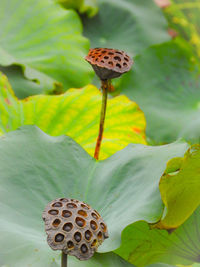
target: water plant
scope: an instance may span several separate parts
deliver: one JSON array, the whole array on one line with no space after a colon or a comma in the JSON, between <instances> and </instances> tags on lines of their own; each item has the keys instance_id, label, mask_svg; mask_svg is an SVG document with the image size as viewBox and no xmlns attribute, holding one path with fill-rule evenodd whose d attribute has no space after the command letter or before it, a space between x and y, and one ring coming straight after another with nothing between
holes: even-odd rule
<instances>
[{"instance_id":1,"label":"water plant","mask_svg":"<svg viewBox=\"0 0 200 267\"><path fill-rule=\"evenodd\" d=\"M69 265L71 267L123 267L166 266L186 266L199 267L199 248L200 160L200 79L199 50L200 46L199 15L200 9L199 0L173 0L169 1L147 0L82 0L78 1L66 0L1 0L0 15L0 217L0 266L19 267L56 267Z\"/></svg>"}]
</instances>

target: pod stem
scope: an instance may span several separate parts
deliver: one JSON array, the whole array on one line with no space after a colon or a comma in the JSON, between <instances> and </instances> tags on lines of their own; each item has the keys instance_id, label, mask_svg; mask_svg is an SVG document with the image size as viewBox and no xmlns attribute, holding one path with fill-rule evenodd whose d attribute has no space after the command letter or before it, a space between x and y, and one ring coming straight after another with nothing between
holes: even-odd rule
<instances>
[{"instance_id":1,"label":"pod stem","mask_svg":"<svg viewBox=\"0 0 200 267\"><path fill-rule=\"evenodd\" d=\"M111 84L110 80L101 80L102 96L102 100L101 113L100 117L99 132L97 139L95 151L94 156L94 157L97 161L99 158L99 156L101 145L102 140L103 136L104 126L106 111L107 103L107 99L108 91L111 85Z\"/></svg>"},{"instance_id":2,"label":"pod stem","mask_svg":"<svg viewBox=\"0 0 200 267\"><path fill-rule=\"evenodd\" d=\"M61 260L61 267L67 267L67 253L66 255L63 251L62 253Z\"/></svg>"}]
</instances>

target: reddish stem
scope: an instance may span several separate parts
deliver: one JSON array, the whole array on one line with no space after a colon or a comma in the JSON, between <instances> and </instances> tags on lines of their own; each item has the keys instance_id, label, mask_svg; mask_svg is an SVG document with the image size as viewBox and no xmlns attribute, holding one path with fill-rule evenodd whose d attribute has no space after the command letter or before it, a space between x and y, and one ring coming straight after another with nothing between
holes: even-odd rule
<instances>
[{"instance_id":1,"label":"reddish stem","mask_svg":"<svg viewBox=\"0 0 200 267\"><path fill-rule=\"evenodd\" d=\"M102 139L103 137L104 125L106 112L107 100L107 96L108 90L111 84L109 80L101 80L102 96L101 117L100 115L100 117L99 134L97 139L95 151L94 156L94 157L97 161L99 159L99 155L101 146Z\"/></svg>"},{"instance_id":2,"label":"reddish stem","mask_svg":"<svg viewBox=\"0 0 200 267\"><path fill-rule=\"evenodd\" d=\"M61 267L67 267L67 253L66 255L63 251L61 257Z\"/></svg>"}]
</instances>

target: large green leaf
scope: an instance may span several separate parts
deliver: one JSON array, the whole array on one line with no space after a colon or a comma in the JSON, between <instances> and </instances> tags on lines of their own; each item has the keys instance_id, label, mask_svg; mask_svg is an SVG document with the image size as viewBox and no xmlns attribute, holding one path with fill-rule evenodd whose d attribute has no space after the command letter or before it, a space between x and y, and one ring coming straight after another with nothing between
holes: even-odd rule
<instances>
[{"instance_id":1,"label":"large green leaf","mask_svg":"<svg viewBox=\"0 0 200 267\"><path fill-rule=\"evenodd\" d=\"M3 254L3 260L0 258L0 266L3 267L19 267L17 266L24 267L30 266L35 267L61 267L61 262L60 255L58 252L54 252L43 244L34 240L32 243L32 235L30 232L29 240L24 240L20 233L19 234L18 239L22 242L19 247L19 241L15 243L16 247L17 254L12 255L17 258L12 257L9 261L10 265L4 265L5 262L9 262L4 260L6 258L9 258L11 254L11 250L5 251L5 254L0 252L1 257ZM68 256L68 266L73 267L78 267L76 266L85 267L117 267L134 267L134 266L117 255L111 252L107 253L102 253L104 254L96 253L89 261L81 261L81 262L74 257ZM27 253L27 257L24 256L24 253ZM28 242L28 247L26 246ZM27 242L25 245L24 242Z\"/></svg>"},{"instance_id":2,"label":"large green leaf","mask_svg":"<svg viewBox=\"0 0 200 267\"><path fill-rule=\"evenodd\" d=\"M11 88L5 76L0 73L0 110L1 114L0 123L0 134L13 130L22 125L35 124L48 134L56 136L62 134L66 134L72 137L79 143L93 156L94 152L99 128L99 119L100 115L102 98L101 93L96 87L89 85L82 89L70 89L64 95L54 96L41 95L30 97L24 100L19 100L15 97ZM108 100L107 115L106 113L105 128L100 155L100 159L107 157L119 150L123 148L130 143L146 143L144 131L145 129L145 119L143 113L135 103L131 101L125 96L119 96Z\"/></svg>"},{"instance_id":3,"label":"large green leaf","mask_svg":"<svg viewBox=\"0 0 200 267\"><path fill-rule=\"evenodd\" d=\"M90 17L94 16L98 11L97 0L63 0L54 0L57 2L61 4L64 8L69 9L74 9L78 11L80 14L85 13Z\"/></svg>"},{"instance_id":4,"label":"large green leaf","mask_svg":"<svg viewBox=\"0 0 200 267\"><path fill-rule=\"evenodd\" d=\"M59 4L55 4L52 0L28 0L24 1L18 0L1 0L0 17L0 64L3 66L9 66L13 64L20 65L24 71L25 77L38 83L42 86L44 91L51 90L57 86L62 86L58 84L62 82L65 90L71 87L80 87L87 84L90 80L91 76L91 71L89 65L85 62L83 58L89 48L89 44L87 40L81 36L82 28L80 20L78 16L74 11L64 10Z\"/></svg>"},{"instance_id":5,"label":"large green leaf","mask_svg":"<svg viewBox=\"0 0 200 267\"><path fill-rule=\"evenodd\" d=\"M172 229L177 227L181 225L196 209L200 204L200 196L199 192L200 188L200 145L193 145L186 153L183 158L177 158L173 159L168 162L167 168L161 179L159 187L160 189L162 199L165 205L165 210L163 216L161 220L156 226L162 229Z\"/></svg>"},{"instance_id":6,"label":"large green leaf","mask_svg":"<svg viewBox=\"0 0 200 267\"><path fill-rule=\"evenodd\" d=\"M197 57L200 58L200 15L199 17L200 9L200 4L199 0L171 0L171 5L170 3L169 7L164 10L167 17L169 21L171 27L177 31L181 36L183 38L188 42L188 46L190 44L193 49L194 52Z\"/></svg>"},{"instance_id":7,"label":"large green leaf","mask_svg":"<svg viewBox=\"0 0 200 267\"><path fill-rule=\"evenodd\" d=\"M156 229L150 230L149 225L144 222L138 222L128 227L123 231L122 236L122 247L115 252L137 266L145 266L151 263L158 262L173 264L178 266L182 266L180 264L188 265L196 262L200 263L200 208L198 208L188 220L182 225L177 229L170 234L165 230L160 230ZM195 264L191 266L199 266L199 264Z\"/></svg>"},{"instance_id":8,"label":"large green leaf","mask_svg":"<svg viewBox=\"0 0 200 267\"><path fill-rule=\"evenodd\" d=\"M84 31L84 35L90 39L92 47L105 47L116 48L124 50L132 55L138 54L145 48L152 44L161 43L170 39L169 35L167 33L167 23L160 9L155 5L153 1L149 0L99 0L99 11L97 15L91 19L87 17L83 18Z\"/></svg>"},{"instance_id":9,"label":"large green leaf","mask_svg":"<svg viewBox=\"0 0 200 267\"><path fill-rule=\"evenodd\" d=\"M144 220L152 223L158 221L161 215L163 206L160 196L158 185L160 177L164 170L167 162L170 158L182 156L187 148L187 143L175 143L168 145L155 147L131 144L104 161L97 161L90 156L76 143L69 137L64 136L56 137L51 137L34 126L25 126L17 131L11 132L0 138L0 226L0 241L3 245L0 251L1 264L9 264L13 267L25 267L30 263L35 267L49 267L56 252L51 252L45 240L44 226L41 217L42 210L50 200L60 197L66 197L78 199L84 201L100 212L108 227L109 237L100 248L100 252L108 252L119 247L122 230L128 225L139 220Z\"/></svg>"},{"instance_id":10,"label":"large green leaf","mask_svg":"<svg viewBox=\"0 0 200 267\"><path fill-rule=\"evenodd\" d=\"M171 42L149 48L142 55L135 58L135 68L129 72L116 82L115 86L131 99L137 102L144 112L147 120L147 136L156 143L160 143L173 141L180 137L183 137L190 141L199 142L200 134L200 81L199 70L193 62L191 53L174 42Z\"/></svg>"}]
</instances>

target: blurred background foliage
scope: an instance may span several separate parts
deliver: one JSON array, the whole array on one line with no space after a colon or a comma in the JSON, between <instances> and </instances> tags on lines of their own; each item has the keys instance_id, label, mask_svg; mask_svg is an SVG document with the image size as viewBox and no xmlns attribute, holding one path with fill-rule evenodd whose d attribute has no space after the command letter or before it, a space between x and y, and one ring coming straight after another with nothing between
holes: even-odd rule
<instances>
[{"instance_id":1,"label":"blurred background foliage","mask_svg":"<svg viewBox=\"0 0 200 267\"><path fill-rule=\"evenodd\" d=\"M151 196L155 209L160 209L157 217L145 222L147 210L141 208L143 221L138 219L123 230L121 246L116 250L109 249L103 254L98 254L90 261L82 266L147 266L164 267L188 265L200 267L200 247L199 188L200 158L199 153L200 131L200 0L45 0L1 0L0 13L0 131L2 135L23 125L34 124L51 136L68 135L74 139L92 155L94 149L98 128L101 94L96 87L100 87L100 83L90 66L84 59L90 47L105 47L125 50L134 60L134 64L130 72L113 81L115 89L109 97L105 134L103 142L101 159L107 158L130 143L135 143L153 145L152 150L158 150L153 162L151 154L142 145L140 153L133 156L136 168L134 175L138 178L143 177L160 190L159 202ZM166 148L168 157L163 162L156 181L154 171L158 166L157 160ZM181 149L168 155L171 146L176 151L176 143L168 144L182 138L188 145L195 144L186 151L186 145L180 144ZM121 158L125 167L121 179L132 170L131 159L127 153L127 163ZM130 184L126 183L115 196L116 201L122 197L124 192L130 188ZM16 130L16 137L25 141L24 131L31 135L32 128L23 128L22 134ZM9 163L4 176L9 180L11 176L9 172L13 166L14 158ZM57 143L57 139L46 135L47 148L51 147L51 141ZM8 146L12 147L15 139L15 133L8 138ZM59 266L56 258L48 266ZM16 145L28 146L28 142L19 141ZM20 182L23 172L22 168L17 174ZM32 262L37 264L37 256L32 255ZM19 155L19 161L22 166L25 159ZM138 208L136 198L133 204L133 210ZM26 258L21 263L20 267L26 267ZM2 184L7 188L7 180L3 178ZM137 183L138 190L142 190L143 184ZM118 152L110 161L119 156L122 152ZM17 207L7 204L12 211ZM76 266L77 262L72 260L71 266ZM2 148L7 152L1 137ZM143 193L148 197L149 188ZM39 180L38 169L34 173ZM16 189L16 197L22 194ZM74 145L74 151L81 149ZM41 135L38 142L42 146ZM0 170L5 170L3 162ZM130 218L126 212L124 219ZM2 244L6 237L2 234ZM0 260L1 267L6 263ZM143 171L137 176L139 168ZM114 183L111 191L118 185ZM29 146L34 146L34 140ZM8 257L5 250L4 257ZM28 239L25 233L24 240ZM47 198L43 194L41 198Z\"/></svg>"},{"instance_id":2,"label":"blurred background foliage","mask_svg":"<svg viewBox=\"0 0 200 267\"><path fill-rule=\"evenodd\" d=\"M172 0L170 5L166 8L165 13L167 19L168 19L169 23L169 27L175 30L174 35L179 35L179 38L183 39L188 43L185 45L190 45L193 51L195 57L196 55L199 60L200 54L200 19L199 15L200 9L200 4L199 0L188 1L178 0Z\"/></svg>"}]
</instances>

